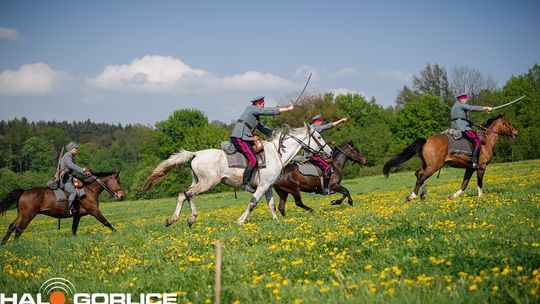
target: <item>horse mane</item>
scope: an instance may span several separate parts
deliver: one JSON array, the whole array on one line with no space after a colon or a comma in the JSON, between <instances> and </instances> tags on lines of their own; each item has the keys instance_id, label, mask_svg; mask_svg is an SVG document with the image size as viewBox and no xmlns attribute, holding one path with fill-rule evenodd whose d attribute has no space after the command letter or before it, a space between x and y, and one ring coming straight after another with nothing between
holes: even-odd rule
<instances>
[{"instance_id":1,"label":"horse mane","mask_svg":"<svg viewBox=\"0 0 540 304\"><path fill-rule=\"evenodd\" d=\"M95 181L96 179L96 178L108 176L113 175L119 173L115 171L110 171L108 172L92 172L92 176L87 177L82 180L84 185L87 185Z\"/></svg>"},{"instance_id":2,"label":"horse mane","mask_svg":"<svg viewBox=\"0 0 540 304\"><path fill-rule=\"evenodd\" d=\"M502 113L500 114L499 114L490 118L483 123L482 126L483 127L487 128L490 127L493 122L500 118L506 116L504 115L506 114Z\"/></svg>"}]
</instances>

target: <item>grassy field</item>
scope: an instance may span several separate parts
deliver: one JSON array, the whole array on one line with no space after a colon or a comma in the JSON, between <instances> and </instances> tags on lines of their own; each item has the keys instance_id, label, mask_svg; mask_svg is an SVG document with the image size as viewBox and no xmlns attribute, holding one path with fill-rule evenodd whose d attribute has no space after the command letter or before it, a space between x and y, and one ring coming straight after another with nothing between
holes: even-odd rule
<instances>
[{"instance_id":1,"label":"grassy field","mask_svg":"<svg viewBox=\"0 0 540 304\"><path fill-rule=\"evenodd\" d=\"M484 179L484 197L477 199L475 176L469 188L457 201L446 198L459 188L464 171L444 168L439 179L432 178L427 181L429 193L425 204L418 200L404 204L404 197L411 192L414 181L413 172L392 174L387 181L382 175L345 181L344 185L351 191L355 206L330 206L330 197L304 194L304 202L317 211L309 213L295 206L289 198L286 217L273 222L265 200L261 201L244 226L235 223L247 206L249 195L241 192L237 200L232 193L204 195L194 198L200 214L191 230L187 225L185 208L179 222L167 228L164 221L175 210L175 198L104 203L101 210L119 232L113 233L89 216L82 219L77 238L70 235L70 220L64 220L62 230L56 230L57 220L39 215L18 241L11 240L0 249L0 292L9 293L36 292L44 281L53 277L63 277L73 282L79 292L128 292L134 294L154 292L176 292L181 303L214 303L214 240L224 242L222 302L227 303L463 303L488 303L499 302L538 303L540 291L540 160L531 161L490 165ZM15 217L15 210L11 210L0 221L4 230Z\"/></svg>"}]
</instances>

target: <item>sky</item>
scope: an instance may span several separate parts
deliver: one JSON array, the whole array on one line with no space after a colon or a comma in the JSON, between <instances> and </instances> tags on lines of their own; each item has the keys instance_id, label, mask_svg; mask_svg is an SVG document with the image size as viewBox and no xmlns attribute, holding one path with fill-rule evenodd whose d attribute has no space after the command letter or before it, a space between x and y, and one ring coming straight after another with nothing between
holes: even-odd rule
<instances>
[{"instance_id":1,"label":"sky","mask_svg":"<svg viewBox=\"0 0 540 304\"><path fill-rule=\"evenodd\" d=\"M96 122L154 125L179 109L199 109L210 119L228 123L237 119L253 96L266 96L266 106L286 106L301 92L309 73L313 74L305 93L312 95L328 92L361 94L385 107L393 105L398 92L405 85L411 86L413 75L419 75L428 63L443 66L449 74L454 67L468 67L492 76L500 87L510 78L524 73L540 60L540 1L384 1L302 1L121 1L0 1L0 121L24 117L31 121L80 121L89 119Z\"/></svg>"}]
</instances>

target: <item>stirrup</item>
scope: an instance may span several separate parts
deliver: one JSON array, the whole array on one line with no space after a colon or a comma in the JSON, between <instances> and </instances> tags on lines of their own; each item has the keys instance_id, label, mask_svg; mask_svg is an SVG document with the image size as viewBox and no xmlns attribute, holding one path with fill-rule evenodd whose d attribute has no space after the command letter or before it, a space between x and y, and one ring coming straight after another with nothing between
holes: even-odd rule
<instances>
[{"instance_id":1,"label":"stirrup","mask_svg":"<svg viewBox=\"0 0 540 304\"><path fill-rule=\"evenodd\" d=\"M327 188L322 188L321 190L321 194L324 195L328 195L330 194L330 190Z\"/></svg>"}]
</instances>

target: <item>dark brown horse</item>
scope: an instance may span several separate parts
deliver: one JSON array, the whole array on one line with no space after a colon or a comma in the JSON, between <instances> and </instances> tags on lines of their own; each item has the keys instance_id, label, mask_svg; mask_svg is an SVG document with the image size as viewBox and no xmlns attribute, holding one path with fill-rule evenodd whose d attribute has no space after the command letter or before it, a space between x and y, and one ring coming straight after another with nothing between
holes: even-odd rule
<instances>
[{"instance_id":1,"label":"dark brown horse","mask_svg":"<svg viewBox=\"0 0 540 304\"><path fill-rule=\"evenodd\" d=\"M58 202L53 191L47 187L37 187L28 190L16 189L9 193L0 203L0 214L3 214L15 201L18 204L17 209L18 215L14 222L10 224L6 234L1 244L5 244L8 240L12 232L15 231L15 239L19 238L32 219L38 214L43 214L57 218L67 218L72 216L68 214L68 202ZM104 225L114 231L116 231L103 215L99 209L99 196L102 191L106 190L118 200L122 200L124 196L121 186L119 177L119 173L113 172L108 173L95 173L83 181L86 194L82 199L79 199L79 213L73 216L72 232L75 236L81 217L89 214L93 216Z\"/></svg>"},{"instance_id":2,"label":"dark brown horse","mask_svg":"<svg viewBox=\"0 0 540 304\"><path fill-rule=\"evenodd\" d=\"M282 171L280 178L274 185L274 188L280 197L279 210L282 215L285 216L285 205L289 192L293 196L296 205L311 212L314 210L307 206L302 202L300 192L315 192L320 193L322 189L321 180L320 176L305 176L300 173L297 164L288 164ZM343 169L348 159L356 163L365 164L367 161L366 157L356 148L352 142L348 142L339 146L335 146L332 152L332 165L333 171L329 183L329 189L334 192L338 192L344 195L338 200L333 200L330 204L335 205L341 204L347 196L349 205L354 204L347 189L340 184L342 179ZM320 175L322 175L321 169L317 168Z\"/></svg>"},{"instance_id":3,"label":"dark brown horse","mask_svg":"<svg viewBox=\"0 0 540 304\"><path fill-rule=\"evenodd\" d=\"M487 120L480 128L485 132L485 143L481 149L479 161L482 168L477 169L473 169L470 156L460 153L450 153L447 135L441 134L426 138L418 138L401 152L393 156L390 160L385 163L383 170L384 175L388 177L391 168L405 162L418 153L422 161L422 168L418 169L415 174L417 178L414 192L407 196L406 200L409 201L417 197L420 187L422 187L421 199L424 201L427 190L424 184L425 180L439 170L446 164L458 168L465 168L464 178L460 189L449 198L457 198L466 189L470 179L475 170L477 171L478 196L482 197L482 182L486 167L492 159L494 148L499 138L499 134L513 138L517 137L518 132L504 116L504 113Z\"/></svg>"}]
</instances>

